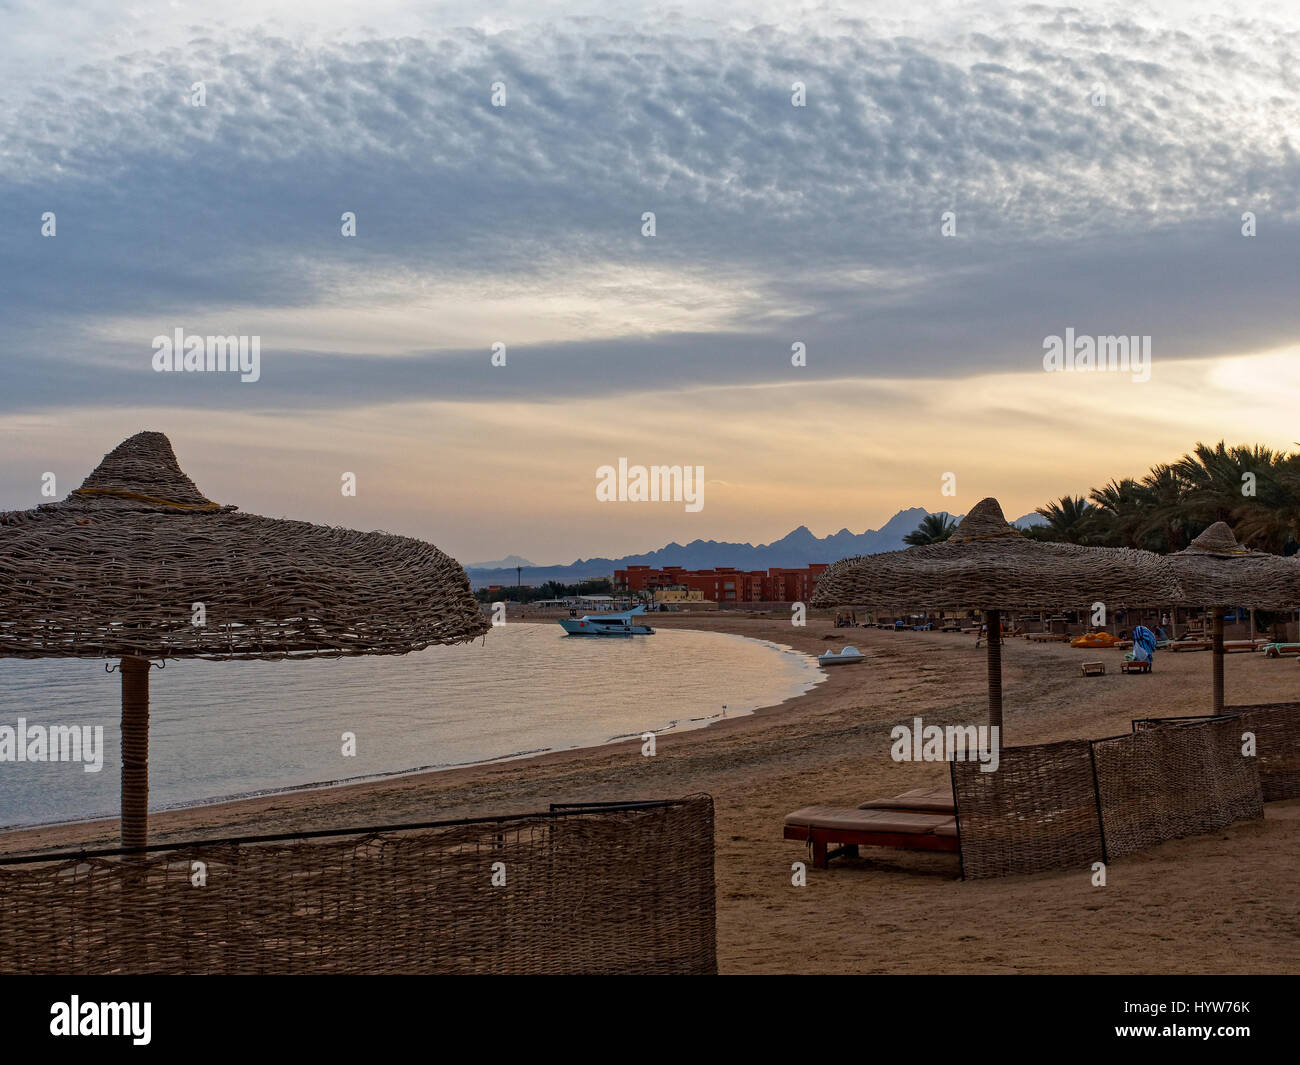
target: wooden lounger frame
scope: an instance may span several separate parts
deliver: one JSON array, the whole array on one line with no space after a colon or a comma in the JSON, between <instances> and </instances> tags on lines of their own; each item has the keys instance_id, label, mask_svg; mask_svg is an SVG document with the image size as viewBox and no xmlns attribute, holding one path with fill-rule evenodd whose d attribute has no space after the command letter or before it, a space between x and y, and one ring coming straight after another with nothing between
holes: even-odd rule
<instances>
[{"instance_id":1,"label":"wooden lounger frame","mask_svg":"<svg viewBox=\"0 0 1300 1065\"><path fill-rule=\"evenodd\" d=\"M830 859L838 857L859 857L859 846L869 846L908 850L960 853L959 835L939 836L932 833L906 833L872 832L839 828L820 828L792 825L785 825L784 839L803 841L811 844L814 868L826 869ZM830 849L833 844L841 845Z\"/></svg>"}]
</instances>

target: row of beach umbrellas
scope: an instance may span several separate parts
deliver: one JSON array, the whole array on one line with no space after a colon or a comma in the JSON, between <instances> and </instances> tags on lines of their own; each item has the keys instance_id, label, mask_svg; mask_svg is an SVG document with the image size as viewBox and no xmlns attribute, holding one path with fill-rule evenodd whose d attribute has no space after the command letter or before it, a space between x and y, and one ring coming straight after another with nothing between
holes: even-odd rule
<instances>
[{"instance_id":1,"label":"row of beach umbrellas","mask_svg":"<svg viewBox=\"0 0 1300 1065\"><path fill-rule=\"evenodd\" d=\"M432 545L412 538L251 515L212 501L183 473L166 436L144 431L124 441L63 501L0 515L0 657L117 658L121 675L121 837L127 849L147 844L149 685L150 665L173 658L270 660L407 653L433 645L472 641L488 629L461 565ZM879 610L982 609L988 626L989 724L1002 725L1001 611L1054 610L1102 601L1109 610L1177 604L1231 605L1289 609L1300 603L1300 562L1247 551L1236 544L1227 525L1215 525L1178 556L1033 541L1008 524L996 500L984 499L944 543L839 561L818 582L813 606L857 605ZM1214 711L1223 709L1222 610L1216 610Z\"/></svg>"},{"instance_id":2,"label":"row of beach umbrellas","mask_svg":"<svg viewBox=\"0 0 1300 1065\"><path fill-rule=\"evenodd\" d=\"M1246 549L1237 542L1230 527L1221 521L1206 529L1186 550L1166 556L1140 550L1096 547L1031 540L1007 522L998 501L987 497L974 507L945 542L841 560L828 568L819 580L812 604L817 607L857 606L881 612L916 610L982 610L988 630L988 724L1002 727L1003 713L1000 627L1002 612L1073 609L1101 602L1109 612L1176 605L1210 607L1214 611L1212 712L1224 712L1224 670L1223 613L1228 607L1242 605L1271 610L1290 610L1300 603L1300 558L1285 558Z\"/></svg>"}]
</instances>

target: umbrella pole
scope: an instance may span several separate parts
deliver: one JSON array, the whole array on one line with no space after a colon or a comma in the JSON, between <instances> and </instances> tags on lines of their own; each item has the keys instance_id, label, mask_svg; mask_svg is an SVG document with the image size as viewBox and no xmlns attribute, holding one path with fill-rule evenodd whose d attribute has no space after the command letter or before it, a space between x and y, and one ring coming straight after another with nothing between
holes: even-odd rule
<instances>
[{"instance_id":1,"label":"umbrella pole","mask_svg":"<svg viewBox=\"0 0 1300 1065\"><path fill-rule=\"evenodd\" d=\"M990 727L997 726L1001 735L1002 719L1002 684L1000 614L1000 610L985 610L984 615L988 635L987 654L989 701L988 723Z\"/></svg>"},{"instance_id":2,"label":"umbrella pole","mask_svg":"<svg viewBox=\"0 0 1300 1065\"><path fill-rule=\"evenodd\" d=\"M120 662L122 685L121 741L122 745L121 802L121 838L123 847L144 847L147 842L149 693L150 663L145 658L123 657Z\"/></svg>"},{"instance_id":3,"label":"umbrella pole","mask_svg":"<svg viewBox=\"0 0 1300 1065\"><path fill-rule=\"evenodd\" d=\"M1224 706L1224 661L1225 657L1224 642L1224 624L1222 608L1216 608L1214 612L1213 631L1213 682L1214 714L1223 714Z\"/></svg>"}]
</instances>

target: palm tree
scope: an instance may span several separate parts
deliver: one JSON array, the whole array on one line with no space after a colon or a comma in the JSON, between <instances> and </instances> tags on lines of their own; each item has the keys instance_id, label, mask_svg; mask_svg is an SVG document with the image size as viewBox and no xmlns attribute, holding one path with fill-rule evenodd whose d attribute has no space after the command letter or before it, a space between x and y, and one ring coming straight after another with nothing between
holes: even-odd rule
<instances>
[{"instance_id":1,"label":"palm tree","mask_svg":"<svg viewBox=\"0 0 1300 1065\"><path fill-rule=\"evenodd\" d=\"M1133 478L1124 478L1118 481L1112 479L1103 488L1090 490L1090 498L1093 505L1088 516L1092 534L1091 540L1104 546L1139 547L1137 530L1142 518L1140 509L1141 499L1140 486Z\"/></svg>"},{"instance_id":2,"label":"palm tree","mask_svg":"<svg viewBox=\"0 0 1300 1065\"><path fill-rule=\"evenodd\" d=\"M1182 509L1185 516L1206 525L1219 521L1229 521L1242 504L1243 473L1258 474L1261 469L1271 469L1273 460L1270 449L1257 447L1253 450L1243 446L1228 449L1222 439L1214 448L1198 442L1192 454L1186 455L1174 465L1175 474L1182 485Z\"/></svg>"},{"instance_id":3,"label":"palm tree","mask_svg":"<svg viewBox=\"0 0 1300 1065\"><path fill-rule=\"evenodd\" d=\"M1083 543L1087 536L1089 523L1089 512L1093 507L1084 497L1072 497L1068 495L1035 510L1048 521L1044 534L1046 539L1074 543Z\"/></svg>"},{"instance_id":4,"label":"palm tree","mask_svg":"<svg viewBox=\"0 0 1300 1065\"><path fill-rule=\"evenodd\" d=\"M1193 535L1183 501L1184 483L1175 467L1168 464L1156 464L1138 485L1140 518L1136 528L1136 534L1148 548L1165 552L1175 552L1187 546Z\"/></svg>"},{"instance_id":5,"label":"palm tree","mask_svg":"<svg viewBox=\"0 0 1300 1065\"><path fill-rule=\"evenodd\" d=\"M1233 513L1237 537L1243 543L1251 547L1277 554L1294 554L1300 544L1300 454L1272 453L1257 447L1246 461L1255 477L1253 495L1243 495Z\"/></svg>"},{"instance_id":6,"label":"palm tree","mask_svg":"<svg viewBox=\"0 0 1300 1065\"><path fill-rule=\"evenodd\" d=\"M942 512L935 514L927 514L923 519L917 529L903 537L905 543L912 546L920 546L943 542L949 538L956 527L956 522L951 520L948 512Z\"/></svg>"},{"instance_id":7,"label":"palm tree","mask_svg":"<svg viewBox=\"0 0 1300 1065\"><path fill-rule=\"evenodd\" d=\"M1198 533L1215 521L1228 521L1243 544L1272 553L1291 555L1300 551L1300 453L1276 452L1262 445L1228 445L1222 440L1213 446L1198 442L1193 451L1171 464L1157 464L1141 479L1124 478L1090 490L1091 508L1068 496L1037 511L1050 523L1025 532L1033 538L1140 548L1170 553L1185 548Z\"/></svg>"}]
</instances>

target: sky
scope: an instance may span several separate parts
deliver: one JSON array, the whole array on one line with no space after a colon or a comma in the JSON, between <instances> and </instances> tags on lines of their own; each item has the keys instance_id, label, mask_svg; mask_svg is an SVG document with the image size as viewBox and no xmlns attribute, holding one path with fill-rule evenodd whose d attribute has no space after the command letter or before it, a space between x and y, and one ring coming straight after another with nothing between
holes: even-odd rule
<instances>
[{"instance_id":1,"label":"sky","mask_svg":"<svg viewBox=\"0 0 1300 1065\"><path fill-rule=\"evenodd\" d=\"M564 3L438 4L337 4L0 2L0 441L0 510L36 506L47 471L63 496L121 439L142 428L167 432L185 469L209 497L255 512L423 536L467 563L520 554L540 564L630 553L697 538L767 542L804 523L819 535L878 526L904 506L961 512L992 494L1010 516L1180 456L1202 439L1296 448L1300 385L1300 4L936 4L899 18L896 5ZM597 501L597 469L618 463L704 467L704 505ZM259 375L157 372L154 337L186 334L258 337ZM1071 335L1150 337L1149 379L1131 372L1047 372L1044 343ZM341 494L342 473L356 474L356 496Z\"/></svg>"}]
</instances>

